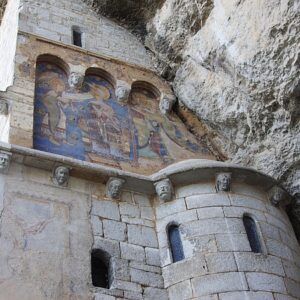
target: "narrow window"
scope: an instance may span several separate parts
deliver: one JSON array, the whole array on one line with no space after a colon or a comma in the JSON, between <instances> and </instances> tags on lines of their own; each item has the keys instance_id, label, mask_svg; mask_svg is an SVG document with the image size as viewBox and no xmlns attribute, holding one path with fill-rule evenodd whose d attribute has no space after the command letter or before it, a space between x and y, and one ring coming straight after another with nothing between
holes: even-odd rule
<instances>
[{"instance_id":1,"label":"narrow window","mask_svg":"<svg viewBox=\"0 0 300 300\"><path fill-rule=\"evenodd\" d=\"M254 253L263 253L263 251L260 238L258 232L257 225L254 219L251 217L247 215L244 215L243 217L243 221L246 231L247 235L250 245L251 248Z\"/></svg>"},{"instance_id":2,"label":"narrow window","mask_svg":"<svg viewBox=\"0 0 300 300\"><path fill-rule=\"evenodd\" d=\"M95 287L99 287L109 289L109 268L108 264L107 259L104 254L103 251L99 250L94 250L92 251L91 260L92 281L92 282Z\"/></svg>"},{"instance_id":3,"label":"narrow window","mask_svg":"<svg viewBox=\"0 0 300 300\"><path fill-rule=\"evenodd\" d=\"M82 34L79 28L77 27L73 27L72 31L73 35L73 44L76 46L82 47Z\"/></svg>"},{"instance_id":4,"label":"narrow window","mask_svg":"<svg viewBox=\"0 0 300 300\"><path fill-rule=\"evenodd\" d=\"M184 258L184 253L181 238L179 229L178 225L170 225L168 228L168 237L171 251L173 262L177 262L183 260Z\"/></svg>"}]
</instances>

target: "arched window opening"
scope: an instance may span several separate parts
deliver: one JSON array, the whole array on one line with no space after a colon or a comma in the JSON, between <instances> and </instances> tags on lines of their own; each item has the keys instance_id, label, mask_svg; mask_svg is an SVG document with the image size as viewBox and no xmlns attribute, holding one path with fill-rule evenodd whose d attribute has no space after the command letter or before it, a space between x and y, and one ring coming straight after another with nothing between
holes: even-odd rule
<instances>
[{"instance_id":1,"label":"arched window opening","mask_svg":"<svg viewBox=\"0 0 300 300\"><path fill-rule=\"evenodd\" d=\"M72 33L73 41L73 45L80 47L82 47L82 33L79 27L75 26L73 27L72 28Z\"/></svg>"},{"instance_id":2,"label":"arched window opening","mask_svg":"<svg viewBox=\"0 0 300 300\"><path fill-rule=\"evenodd\" d=\"M99 287L109 289L110 287L109 266L109 259L106 253L101 250L96 249L98 250L93 250L91 256L91 265L92 279L92 283L95 287Z\"/></svg>"},{"instance_id":3,"label":"arched window opening","mask_svg":"<svg viewBox=\"0 0 300 300\"><path fill-rule=\"evenodd\" d=\"M251 217L247 215L244 215L243 218L244 227L245 227L247 235L250 245L251 248L254 253L263 253L263 250L261 240L258 231L257 225L254 219Z\"/></svg>"},{"instance_id":4,"label":"arched window opening","mask_svg":"<svg viewBox=\"0 0 300 300\"><path fill-rule=\"evenodd\" d=\"M171 251L173 262L177 262L182 260L185 258L180 234L179 227L178 225L173 224L168 227L168 237Z\"/></svg>"}]
</instances>

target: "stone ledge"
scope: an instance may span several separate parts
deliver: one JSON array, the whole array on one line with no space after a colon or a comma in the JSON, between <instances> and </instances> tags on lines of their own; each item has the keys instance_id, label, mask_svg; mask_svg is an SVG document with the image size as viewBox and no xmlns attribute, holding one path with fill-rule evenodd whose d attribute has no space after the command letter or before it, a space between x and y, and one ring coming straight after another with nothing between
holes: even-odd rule
<instances>
[{"instance_id":1,"label":"stone ledge","mask_svg":"<svg viewBox=\"0 0 300 300\"><path fill-rule=\"evenodd\" d=\"M265 174L254 169L226 163L207 160L195 159L188 160L173 164L149 176L139 174L125 171L102 165L79 160L72 158L11 144L4 143L0 142L0 151L3 151L12 153L12 160L18 163L37 168L47 170L51 172L55 166L61 164L70 167L72 176L96 182L106 183L109 177L120 177L126 180L124 190L131 190L147 194L154 194L155 191L153 183L164 178L168 177L175 186L187 185L201 182L214 181L216 173L224 172L228 172L232 173L232 181L239 182L259 187L266 191L278 184L275 179Z\"/></svg>"}]
</instances>

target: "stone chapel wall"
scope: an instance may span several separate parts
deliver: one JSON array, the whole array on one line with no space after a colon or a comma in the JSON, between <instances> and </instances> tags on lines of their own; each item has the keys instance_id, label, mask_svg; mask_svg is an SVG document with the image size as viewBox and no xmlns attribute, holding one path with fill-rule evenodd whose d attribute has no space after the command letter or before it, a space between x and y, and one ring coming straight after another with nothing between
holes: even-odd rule
<instances>
[{"instance_id":1,"label":"stone chapel wall","mask_svg":"<svg viewBox=\"0 0 300 300\"><path fill-rule=\"evenodd\" d=\"M143 45L139 42L137 38L131 34L125 29L119 26L113 22L103 17L100 17L94 12L81 0L70 1L66 0L59 1L53 0L40 1L36 0L22 0L22 8L20 12L20 23L19 30L42 36L54 41L61 42L67 44L72 44L72 26L78 26L82 33L83 48L98 54L110 56L133 64L137 64L151 69L151 60L146 51Z\"/></svg>"},{"instance_id":2,"label":"stone chapel wall","mask_svg":"<svg viewBox=\"0 0 300 300\"><path fill-rule=\"evenodd\" d=\"M298 299L300 292L300 249L289 220L284 210L273 206L267 199L266 193L257 188L244 184L233 184L231 193L216 193L214 182L200 182L200 183L176 188L176 200L164 204L160 203L156 209L158 239L162 265L162 272L165 282L165 286L168 290L170 299L174 300L191 299L218 299L222 300L243 299ZM259 225L265 247L265 254L252 253L243 223L243 217L245 213L254 218ZM172 263L169 244L166 233L166 226L175 221L180 229L185 259L176 263ZM286 298L288 295L295 298Z\"/></svg>"},{"instance_id":3,"label":"stone chapel wall","mask_svg":"<svg viewBox=\"0 0 300 300\"><path fill-rule=\"evenodd\" d=\"M132 192L124 192L120 201L108 199L105 195L105 185L71 177L68 187L59 187L52 182L52 172L26 166L22 163L11 163L8 175L0 174L0 215L1 219L0 234L0 300L15 299L33 300L52 299L112 300L123 299L168 300L167 291L163 289L164 284L161 272L157 237L155 229L155 215L150 198L148 196ZM93 287L91 276L91 249L100 249L106 251L111 257L113 283L109 289Z\"/></svg>"}]
</instances>

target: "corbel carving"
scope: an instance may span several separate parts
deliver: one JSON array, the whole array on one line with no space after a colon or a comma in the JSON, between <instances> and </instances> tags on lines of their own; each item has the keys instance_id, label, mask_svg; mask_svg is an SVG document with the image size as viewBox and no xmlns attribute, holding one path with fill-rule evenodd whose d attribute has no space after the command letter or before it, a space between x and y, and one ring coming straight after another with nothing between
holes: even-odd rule
<instances>
[{"instance_id":1,"label":"corbel carving","mask_svg":"<svg viewBox=\"0 0 300 300\"><path fill-rule=\"evenodd\" d=\"M68 184L70 175L69 174L70 170L68 167L64 166L58 166L54 169L53 174L53 182L58 185L61 186L66 187Z\"/></svg>"},{"instance_id":2,"label":"corbel carving","mask_svg":"<svg viewBox=\"0 0 300 300\"><path fill-rule=\"evenodd\" d=\"M268 193L270 202L272 203L272 205L277 207L280 206L284 206L284 207L290 204L290 198L288 194L281 188L277 186L273 186L269 191Z\"/></svg>"},{"instance_id":3,"label":"corbel carving","mask_svg":"<svg viewBox=\"0 0 300 300\"><path fill-rule=\"evenodd\" d=\"M8 172L11 160L11 154L9 153L4 152L0 152L0 173L4 174L8 174L6 173Z\"/></svg>"},{"instance_id":4,"label":"corbel carving","mask_svg":"<svg viewBox=\"0 0 300 300\"><path fill-rule=\"evenodd\" d=\"M166 115L170 113L176 101L176 97L173 95L169 95L163 94L160 100L159 106L160 110L163 115Z\"/></svg>"},{"instance_id":5,"label":"corbel carving","mask_svg":"<svg viewBox=\"0 0 300 300\"><path fill-rule=\"evenodd\" d=\"M174 194L173 189L173 187L171 181L167 178L168 179L164 179L155 183L154 184L156 192L160 200L164 201L165 202L172 200L173 194Z\"/></svg>"},{"instance_id":6,"label":"corbel carving","mask_svg":"<svg viewBox=\"0 0 300 300\"><path fill-rule=\"evenodd\" d=\"M0 99L0 115L6 115L4 116L8 115L8 102L6 100L2 99Z\"/></svg>"},{"instance_id":7,"label":"corbel carving","mask_svg":"<svg viewBox=\"0 0 300 300\"><path fill-rule=\"evenodd\" d=\"M79 90L80 90L84 81L84 75L81 74L77 72L73 72L71 73L70 74L68 80L69 85L72 89Z\"/></svg>"},{"instance_id":8,"label":"corbel carving","mask_svg":"<svg viewBox=\"0 0 300 300\"><path fill-rule=\"evenodd\" d=\"M229 192L231 189L231 173L220 173L216 175L216 188L217 192Z\"/></svg>"},{"instance_id":9,"label":"corbel carving","mask_svg":"<svg viewBox=\"0 0 300 300\"><path fill-rule=\"evenodd\" d=\"M110 177L106 185L106 196L113 199L119 199L121 195L123 186L124 186L125 182L125 180L120 178L112 177Z\"/></svg>"},{"instance_id":10,"label":"corbel carving","mask_svg":"<svg viewBox=\"0 0 300 300\"><path fill-rule=\"evenodd\" d=\"M121 104L125 104L128 103L129 97L131 91L131 87L128 83L124 81L118 80L116 86L115 94L116 96L117 101Z\"/></svg>"}]
</instances>

